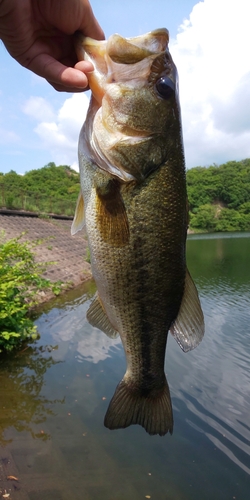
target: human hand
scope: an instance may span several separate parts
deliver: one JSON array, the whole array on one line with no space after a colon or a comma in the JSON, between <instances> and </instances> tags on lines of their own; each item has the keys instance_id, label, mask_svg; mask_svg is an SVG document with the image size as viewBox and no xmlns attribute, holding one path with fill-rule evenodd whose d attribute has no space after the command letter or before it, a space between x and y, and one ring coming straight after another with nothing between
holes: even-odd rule
<instances>
[{"instance_id":1,"label":"human hand","mask_svg":"<svg viewBox=\"0 0 250 500\"><path fill-rule=\"evenodd\" d=\"M80 92L88 87L87 73L93 71L92 63L85 61L78 62L74 48L74 33L78 30L87 36L97 39L104 39L103 32L95 18L88 0L0 0L0 36L10 55L22 65L40 76L44 77L57 91Z\"/></svg>"}]
</instances>

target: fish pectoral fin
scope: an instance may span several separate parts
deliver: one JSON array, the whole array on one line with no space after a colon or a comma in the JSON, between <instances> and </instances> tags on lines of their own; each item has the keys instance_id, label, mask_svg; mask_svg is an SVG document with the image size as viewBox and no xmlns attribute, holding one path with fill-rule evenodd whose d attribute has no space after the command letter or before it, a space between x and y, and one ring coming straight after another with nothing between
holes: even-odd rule
<instances>
[{"instance_id":1,"label":"fish pectoral fin","mask_svg":"<svg viewBox=\"0 0 250 500\"><path fill-rule=\"evenodd\" d=\"M80 191L77 201L75 213L73 222L71 228L71 234L72 236L82 229L84 225L85 221L84 220L84 202L82 192Z\"/></svg>"},{"instance_id":2,"label":"fish pectoral fin","mask_svg":"<svg viewBox=\"0 0 250 500\"><path fill-rule=\"evenodd\" d=\"M118 181L114 180L109 180L107 184L103 186L96 186L97 204L96 202L97 214L97 222L100 233L104 241L115 246L121 246L126 245L129 241L129 226L126 211L120 191L120 185Z\"/></svg>"},{"instance_id":3,"label":"fish pectoral fin","mask_svg":"<svg viewBox=\"0 0 250 500\"><path fill-rule=\"evenodd\" d=\"M87 312L86 316L89 323L93 326L100 329L101 330L109 337L113 339L117 338L119 334L113 327L110 322L103 308L98 295L97 292Z\"/></svg>"},{"instance_id":4,"label":"fish pectoral fin","mask_svg":"<svg viewBox=\"0 0 250 500\"><path fill-rule=\"evenodd\" d=\"M204 335L205 326L204 325L204 318L199 299L196 287L187 269L186 273L184 294L177 318L171 326L170 331L173 336L183 351L186 352L195 348L201 341Z\"/></svg>"}]
</instances>

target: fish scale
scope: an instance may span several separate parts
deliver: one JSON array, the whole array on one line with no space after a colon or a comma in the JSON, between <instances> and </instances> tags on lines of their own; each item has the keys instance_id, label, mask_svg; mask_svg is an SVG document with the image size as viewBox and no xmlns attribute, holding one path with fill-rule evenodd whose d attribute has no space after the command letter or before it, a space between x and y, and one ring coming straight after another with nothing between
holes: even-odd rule
<instances>
[{"instance_id":1,"label":"fish scale","mask_svg":"<svg viewBox=\"0 0 250 500\"><path fill-rule=\"evenodd\" d=\"M143 426L149 434L163 435L173 431L173 418L170 394L164 370L164 364L167 336L170 331L182 349L187 351L197 346L204 335L204 321L196 288L186 268L187 201L184 157L178 91L177 71L168 51L168 32L164 28L134 39L124 39L116 35L107 41L100 42L85 38L77 42L78 57L91 60L95 68L89 81L93 95L85 123L79 137L79 159L81 186L72 233L81 228L85 220L91 259L92 272L97 286L97 293L87 313L87 320L112 338L120 334L127 361L127 370L110 403L104 421L105 426L112 430L135 424Z\"/></svg>"}]
</instances>

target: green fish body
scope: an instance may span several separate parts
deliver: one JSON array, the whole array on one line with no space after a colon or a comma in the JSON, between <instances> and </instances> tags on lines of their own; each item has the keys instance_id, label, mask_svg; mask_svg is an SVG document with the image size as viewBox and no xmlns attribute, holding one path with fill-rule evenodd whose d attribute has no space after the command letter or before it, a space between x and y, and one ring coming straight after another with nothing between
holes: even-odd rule
<instances>
[{"instance_id":1,"label":"green fish body","mask_svg":"<svg viewBox=\"0 0 250 500\"><path fill-rule=\"evenodd\" d=\"M77 42L79 58L87 57L94 63L95 69L90 78L90 87L93 94L87 117L79 138L79 158L81 186L72 232L76 232L85 221L91 257L92 272L97 286L97 293L87 313L88 321L111 337L120 335L127 360L127 371L118 386L108 408L104 423L109 429L123 428L135 423L143 426L149 434L163 435L173 430L173 418L170 394L164 370L164 362L167 338L169 330L185 352L193 348L201 341L204 331L204 321L196 288L186 268L186 240L188 221L185 169L180 112L178 97L178 79L176 69L168 50L168 32L164 28L133 39L125 39L116 35L104 42L97 42L87 38Z\"/></svg>"}]
</instances>

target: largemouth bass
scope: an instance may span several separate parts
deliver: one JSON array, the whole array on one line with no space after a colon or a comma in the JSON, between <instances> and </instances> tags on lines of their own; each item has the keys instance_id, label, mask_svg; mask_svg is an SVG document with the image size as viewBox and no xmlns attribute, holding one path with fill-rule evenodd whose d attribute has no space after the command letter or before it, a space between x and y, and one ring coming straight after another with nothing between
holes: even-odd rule
<instances>
[{"instance_id":1,"label":"largemouth bass","mask_svg":"<svg viewBox=\"0 0 250 500\"><path fill-rule=\"evenodd\" d=\"M81 229L85 220L91 258L92 271L97 287L97 293L87 313L88 321L111 337L120 335L126 356L127 370L108 407L104 423L109 429L123 428L135 423L143 426L149 434L163 435L173 430L173 419L170 393L164 370L164 362L167 338L169 330L185 353L197 346L204 335L203 316L196 288L186 268L186 256L185 251L188 220L185 168L179 100L177 71L168 49L169 36L167 29L159 29L142 36L127 39L115 34L106 41L97 41L78 35L76 45L79 60L86 59L93 63L95 70L88 76L92 96L86 120L81 131L79 141L79 159L81 190L72 227L72 234Z\"/></svg>"}]
</instances>

